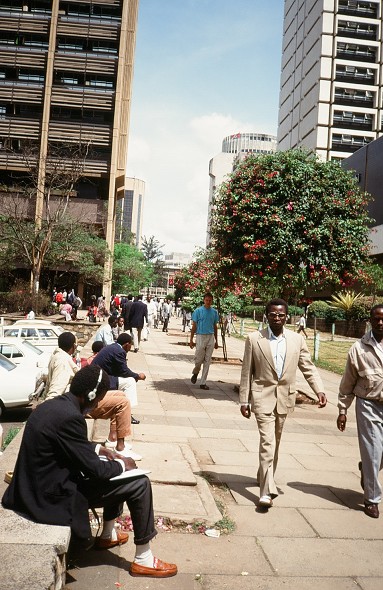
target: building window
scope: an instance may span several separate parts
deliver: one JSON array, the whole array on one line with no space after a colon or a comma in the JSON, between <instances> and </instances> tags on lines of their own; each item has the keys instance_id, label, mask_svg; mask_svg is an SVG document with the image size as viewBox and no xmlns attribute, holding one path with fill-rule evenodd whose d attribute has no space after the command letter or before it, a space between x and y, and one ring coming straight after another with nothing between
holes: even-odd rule
<instances>
[{"instance_id":1,"label":"building window","mask_svg":"<svg viewBox=\"0 0 383 590\"><path fill-rule=\"evenodd\" d=\"M58 38L57 43L57 48L58 50L69 51L83 51L84 47L84 41L81 39L77 38L61 37L63 38Z\"/></svg>"}]
</instances>

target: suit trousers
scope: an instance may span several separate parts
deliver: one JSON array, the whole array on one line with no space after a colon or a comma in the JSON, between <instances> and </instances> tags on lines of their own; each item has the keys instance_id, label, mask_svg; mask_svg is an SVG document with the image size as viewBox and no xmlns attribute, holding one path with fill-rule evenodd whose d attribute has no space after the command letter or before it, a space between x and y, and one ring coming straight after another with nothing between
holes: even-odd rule
<instances>
[{"instance_id":1,"label":"suit trousers","mask_svg":"<svg viewBox=\"0 0 383 590\"><path fill-rule=\"evenodd\" d=\"M126 397L130 403L130 408L138 406L137 389L137 385L136 380L132 377L118 377L118 386L121 391L123 391Z\"/></svg>"},{"instance_id":2,"label":"suit trousers","mask_svg":"<svg viewBox=\"0 0 383 590\"><path fill-rule=\"evenodd\" d=\"M372 503L381 503L381 486L379 482L379 472L383 466L383 403L371 400L356 397L356 413L358 437L364 482L364 501Z\"/></svg>"},{"instance_id":3,"label":"suit trousers","mask_svg":"<svg viewBox=\"0 0 383 590\"><path fill-rule=\"evenodd\" d=\"M89 507L94 508L104 507L103 515L104 521L113 520L121 515L123 511L123 503L126 502L130 512L134 531L134 543L137 545L142 545L147 543L157 535L154 524L152 492L150 481L146 476L139 476L136 478L130 478L112 482L108 481L104 482L92 480L84 480L79 486L80 491L88 499Z\"/></svg>"},{"instance_id":4,"label":"suit trousers","mask_svg":"<svg viewBox=\"0 0 383 590\"><path fill-rule=\"evenodd\" d=\"M267 414L255 413L260 437L259 446L259 466L257 478L260 486L260 496L266 495L277 496L278 492L274 479L274 475L277 467L279 448L283 428L286 417L286 414L280 414L274 409L273 413Z\"/></svg>"},{"instance_id":5,"label":"suit trousers","mask_svg":"<svg viewBox=\"0 0 383 590\"><path fill-rule=\"evenodd\" d=\"M141 340L142 327L131 327L131 331L133 339L134 349L138 351L139 347Z\"/></svg>"},{"instance_id":6,"label":"suit trousers","mask_svg":"<svg viewBox=\"0 0 383 590\"><path fill-rule=\"evenodd\" d=\"M123 392L118 390L109 390L102 399L98 401L96 406L88 415L95 419L110 419L111 423L110 425L111 430L117 430L117 438L123 438L131 436L131 408L129 400Z\"/></svg>"},{"instance_id":7,"label":"suit trousers","mask_svg":"<svg viewBox=\"0 0 383 590\"><path fill-rule=\"evenodd\" d=\"M196 334L196 345L194 361L195 365L193 370L193 374L198 375L203 363L203 368L200 385L205 385L206 383L207 377L214 348L215 341L214 334Z\"/></svg>"}]
</instances>

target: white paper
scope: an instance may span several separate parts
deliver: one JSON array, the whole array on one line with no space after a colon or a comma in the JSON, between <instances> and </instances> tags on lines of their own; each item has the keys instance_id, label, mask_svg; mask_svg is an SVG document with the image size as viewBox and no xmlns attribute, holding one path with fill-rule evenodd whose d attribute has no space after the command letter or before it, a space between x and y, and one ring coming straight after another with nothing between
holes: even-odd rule
<instances>
[{"instance_id":1,"label":"white paper","mask_svg":"<svg viewBox=\"0 0 383 590\"><path fill-rule=\"evenodd\" d=\"M143 469L137 468L135 469L129 470L122 473L117 476L110 478L110 481L116 481L124 479L142 476L151 473L151 471L146 469Z\"/></svg>"}]
</instances>

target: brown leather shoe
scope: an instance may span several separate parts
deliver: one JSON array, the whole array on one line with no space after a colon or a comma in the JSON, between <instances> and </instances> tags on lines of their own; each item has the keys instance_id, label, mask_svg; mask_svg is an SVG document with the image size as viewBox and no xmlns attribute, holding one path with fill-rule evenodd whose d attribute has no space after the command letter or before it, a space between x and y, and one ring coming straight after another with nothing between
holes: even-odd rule
<instances>
[{"instance_id":1,"label":"brown leather shoe","mask_svg":"<svg viewBox=\"0 0 383 590\"><path fill-rule=\"evenodd\" d=\"M117 540L111 540L110 538L104 539L100 537L97 538L94 545L95 549L109 549L119 545L125 544L128 540L129 536L128 534L121 531L116 531L117 535Z\"/></svg>"},{"instance_id":2,"label":"brown leather shoe","mask_svg":"<svg viewBox=\"0 0 383 590\"><path fill-rule=\"evenodd\" d=\"M374 503L369 503L371 504L365 504L364 511L364 513L368 516L372 518L379 518L379 511L378 504Z\"/></svg>"},{"instance_id":3,"label":"brown leather shoe","mask_svg":"<svg viewBox=\"0 0 383 590\"><path fill-rule=\"evenodd\" d=\"M162 561L155 557L154 560L154 566L153 568L142 566L134 562L132 563L129 571L131 576L142 576L162 578L171 577L176 575L178 570L176 565L167 563Z\"/></svg>"},{"instance_id":4,"label":"brown leather shoe","mask_svg":"<svg viewBox=\"0 0 383 590\"><path fill-rule=\"evenodd\" d=\"M210 388L205 384L201 385L200 384L200 389L205 390L209 390Z\"/></svg>"}]
</instances>

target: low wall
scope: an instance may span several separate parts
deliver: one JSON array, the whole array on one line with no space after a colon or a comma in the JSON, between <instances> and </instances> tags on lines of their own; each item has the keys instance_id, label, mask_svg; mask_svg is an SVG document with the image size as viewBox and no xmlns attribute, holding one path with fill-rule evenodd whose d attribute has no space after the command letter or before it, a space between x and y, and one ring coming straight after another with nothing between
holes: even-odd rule
<instances>
[{"instance_id":1,"label":"low wall","mask_svg":"<svg viewBox=\"0 0 383 590\"><path fill-rule=\"evenodd\" d=\"M335 335L341 336L345 336L353 338L361 338L366 332L366 321L355 321L337 320L334 322L335 326ZM327 323L325 319L316 318L316 329L321 332L332 333L332 324ZM307 323L308 328L314 328L315 318L308 318Z\"/></svg>"}]
</instances>

